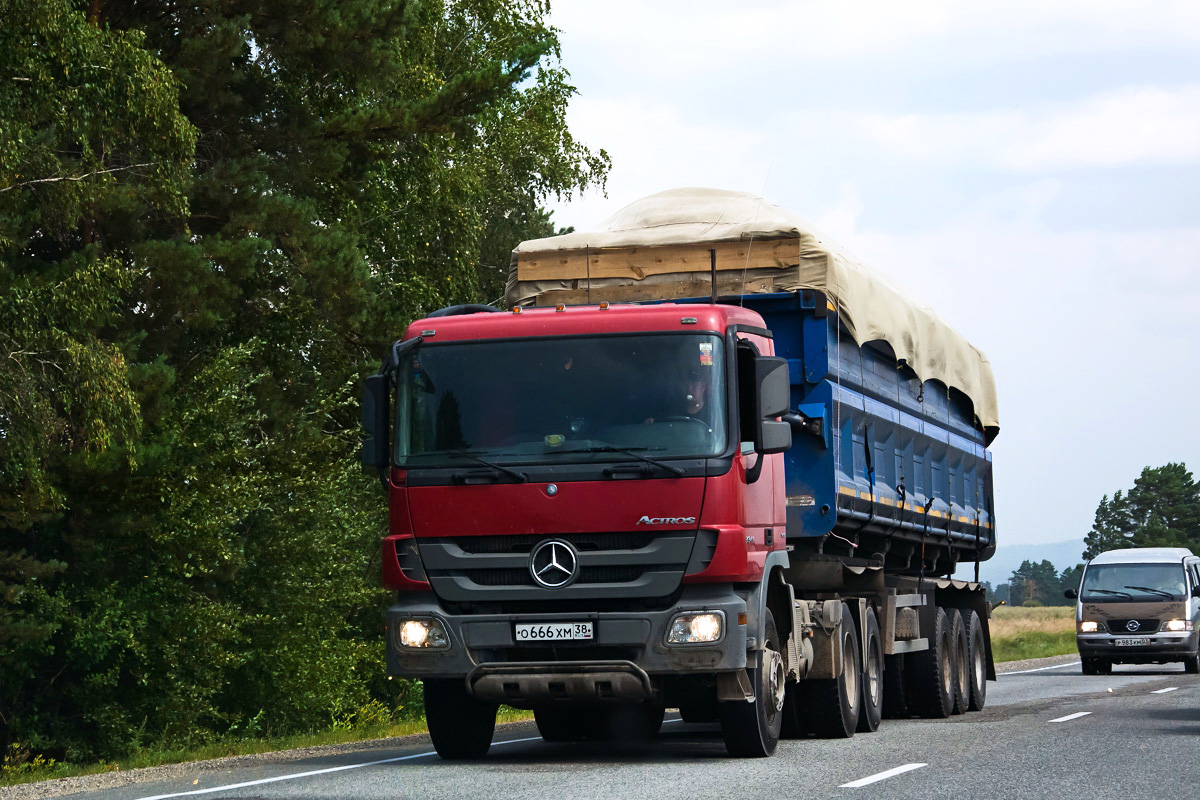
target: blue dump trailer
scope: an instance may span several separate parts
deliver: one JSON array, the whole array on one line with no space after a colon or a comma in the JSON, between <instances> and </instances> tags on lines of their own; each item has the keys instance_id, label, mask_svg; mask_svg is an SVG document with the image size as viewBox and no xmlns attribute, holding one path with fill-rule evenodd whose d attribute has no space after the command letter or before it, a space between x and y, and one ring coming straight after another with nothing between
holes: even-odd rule
<instances>
[{"instance_id":1,"label":"blue dump trailer","mask_svg":"<svg viewBox=\"0 0 1200 800\"><path fill-rule=\"evenodd\" d=\"M937 379L921 381L911 367L898 360L889 343L878 340L859 346L839 322L839 316L821 291L803 290L789 293L755 294L725 299L758 312L774 335L775 354L788 360L793 405L804 424L786 454L787 538L799 549L821 553L831 552L882 561L890 572L949 576L959 562L979 562L990 558L995 551L990 436L977 421L974 405L969 396Z\"/></svg>"}]
</instances>

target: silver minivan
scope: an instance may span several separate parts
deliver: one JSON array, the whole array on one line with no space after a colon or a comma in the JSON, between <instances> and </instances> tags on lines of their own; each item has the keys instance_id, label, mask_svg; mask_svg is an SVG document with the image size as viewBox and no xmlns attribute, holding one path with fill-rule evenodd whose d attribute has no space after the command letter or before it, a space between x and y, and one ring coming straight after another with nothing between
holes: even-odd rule
<instances>
[{"instance_id":1,"label":"silver minivan","mask_svg":"<svg viewBox=\"0 0 1200 800\"><path fill-rule=\"evenodd\" d=\"M1200 673L1200 558L1185 548L1136 548L1102 552L1086 565L1078 590L1068 589L1065 597L1076 600L1077 642L1084 674L1109 674L1114 663L1154 663L1183 662L1187 673Z\"/></svg>"}]
</instances>

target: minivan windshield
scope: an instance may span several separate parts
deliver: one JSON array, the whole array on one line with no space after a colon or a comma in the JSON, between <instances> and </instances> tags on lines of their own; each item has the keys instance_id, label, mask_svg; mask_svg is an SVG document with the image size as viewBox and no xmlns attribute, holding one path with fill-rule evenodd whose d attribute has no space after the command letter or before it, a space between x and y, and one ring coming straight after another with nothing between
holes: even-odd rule
<instances>
[{"instance_id":1,"label":"minivan windshield","mask_svg":"<svg viewBox=\"0 0 1200 800\"><path fill-rule=\"evenodd\" d=\"M395 461L398 466L413 468L485 463L492 465L651 460L720 456L727 448L725 370L722 338L711 334L639 334L422 345L403 361L398 373Z\"/></svg>"},{"instance_id":2,"label":"minivan windshield","mask_svg":"<svg viewBox=\"0 0 1200 800\"><path fill-rule=\"evenodd\" d=\"M1104 565L1088 565L1084 576L1080 593L1083 598L1089 601L1126 600L1182 599L1186 593L1185 572L1180 564L1108 564Z\"/></svg>"}]
</instances>

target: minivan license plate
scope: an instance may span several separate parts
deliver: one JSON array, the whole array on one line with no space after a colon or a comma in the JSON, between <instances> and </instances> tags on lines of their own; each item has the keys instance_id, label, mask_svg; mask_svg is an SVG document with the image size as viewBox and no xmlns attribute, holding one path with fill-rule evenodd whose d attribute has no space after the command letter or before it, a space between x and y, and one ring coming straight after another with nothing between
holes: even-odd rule
<instances>
[{"instance_id":1,"label":"minivan license plate","mask_svg":"<svg viewBox=\"0 0 1200 800\"><path fill-rule=\"evenodd\" d=\"M1147 646L1151 644L1151 640L1148 638L1121 638L1114 641L1115 646Z\"/></svg>"},{"instance_id":2,"label":"minivan license plate","mask_svg":"<svg viewBox=\"0 0 1200 800\"><path fill-rule=\"evenodd\" d=\"M519 623L515 625L515 638L517 642L580 640L593 640L593 622L569 622L567 623L547 623L535 624Z\"/></svg>"}]
</instances>

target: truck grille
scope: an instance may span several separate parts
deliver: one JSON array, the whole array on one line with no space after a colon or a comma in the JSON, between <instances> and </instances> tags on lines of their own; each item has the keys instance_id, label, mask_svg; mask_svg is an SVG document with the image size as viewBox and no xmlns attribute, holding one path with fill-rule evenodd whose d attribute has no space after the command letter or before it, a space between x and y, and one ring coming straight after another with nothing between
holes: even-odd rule
<instances>
[{"instance_id":1,"label":"truck grille","mask_svg":"<svg viewBox=\"0 0 1200 800\"><path fill-rule=\"evenodd\" d=\"M615 598L663 598L677 589L696 547L697 531L664 531L457 537L418 539L420 553L434 593L449 602L487 602L511 600L551 600L558 601ZM578 574L569 585L553 590L535 583L529 569L530 554L541 543L551 539L568 542L578 553ZM711 537L701 537L704 552L699 554L702 567L711 560Z\"/></svg>"},{"instance_id":2,"label":"truck grille","mask_svg":"<svg viewBox=\"0 0 1200 800\"><path fill-rule=\"evenodd\" d=\"M1108 630L1111 634L1118 635L1142 635L1159 632L1160 620L1156 619L1139 619L1135 620L1123 619L1115 619L1107 621ZM1129 629L1129 622L1136 622L1138 626L1133 630Z\"/></svg>"}]
</instances>

